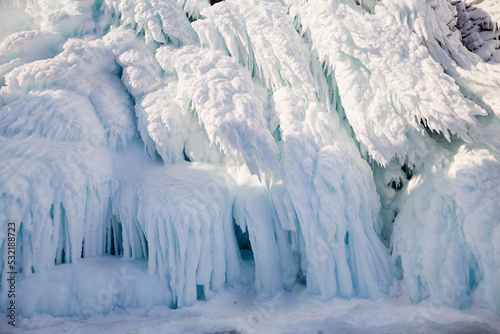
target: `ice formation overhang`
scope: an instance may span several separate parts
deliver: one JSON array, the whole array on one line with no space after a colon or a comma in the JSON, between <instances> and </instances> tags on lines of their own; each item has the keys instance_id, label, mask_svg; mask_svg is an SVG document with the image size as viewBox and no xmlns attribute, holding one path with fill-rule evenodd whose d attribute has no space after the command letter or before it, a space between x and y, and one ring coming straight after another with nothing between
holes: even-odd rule
<instances>
[{"instance_id":1,"label":"ice formation overhang","mask_svg":"<svg viewBox=\"0 0 500 334\"><path fill-rule=\"evenodd\" d=\"M500 76L498 42L498 1L401 0L314 0L222 1L212 5L206 0L8 0L0 6L0 41L0 265L1 291L6 290L7 222L17 223L17 264L24 291L20 296L21 314L85 315L107 312L113 307L187 306L226 286L253 290L261 299L301 283L324 301L336 296L375 298L392 291L396 280L402 278L412 302L427 299L461 309L475 303L499 312L500 182ZM116 293L102 287L113 278L99 268L105 263L114 271L126 270L151 286L129 283ZM89 309L85 297L92 288L112 294L101 307ZM51 295L37 291L38 281L62 292L56 303L50 304ZM67 275L89 275L92 270L95 280L70 279ZM2 292L0 303L9 302Z\"/></svg>"},{"instance_id":2,"label":"ice formation overhang","mask_svg":"<svg viewBox=\"0 0 500 334\"><path fill-rule=\"evenodd\" d=\"M400 257L410 298L415 302L429 297L439 303L444 303L450 306L464 308L469 305L471 292L475 289L480 303L495 310L499 309L498 300L493 297L498 295L498 279L500 274L499 265L500 226L499 224L500 210L496 200L500 190L500 154L479 146L462 145L457 147L443 166L417 176L409 182L401 211L394 222L393 247L393 257Z\"/></svg>"},{"instance_id":3,"label":"ice formation overhang","mask_svg":"<svg viewBox=\"0 0 500 334\"><path fill-rule=\"evenodd\" d=\"M487 113L471 101L465 98L451 77L445 74L441 65L433 60L425 46L421 45L421 40L406 24L401 24L382 8L376 7L377 15L373 15L360 8L333 1L314 0L306 3L301 9L301 23L305 32L311 40L313 48L318 52L319 60L326 62L335 79L346 115L356 135L357 140L366 146L370 155L380 163L385 164L396 155L402 162L406 158L412 163L425 155L425 146L421 143L425 133L419 123L432 130L443 134L446 139L450 140L450 135L456 134L466 141L470 141L469 131L477 125L474 115L483 115Z\"/></svg>"}]
</instances>

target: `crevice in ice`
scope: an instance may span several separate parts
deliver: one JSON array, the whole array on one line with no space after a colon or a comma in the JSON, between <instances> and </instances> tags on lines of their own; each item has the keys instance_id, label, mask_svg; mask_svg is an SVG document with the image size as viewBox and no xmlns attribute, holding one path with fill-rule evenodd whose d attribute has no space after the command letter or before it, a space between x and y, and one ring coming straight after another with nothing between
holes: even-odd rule
<instances>
[{"instance_id":1,"label":"crevice in ice","mask_svg":"<svg viewBox=\"0 0 500 334\"><path fill-rule=\"evenodd\" d=\"M355 3L368 12L372 14L374 14L375 6L381 1L379 0L354 0Z\"/></svg>"},{"instance_id":2,"label":"crevice in ice","mask_svg":"<svg viewBox=\"0 0 500 334\"><path fill-rule=\"evenodd\" d=\"M69 242L67 232L65 211L63 206L61 202L60 207L60 213L59 217L60 221L59 226L59 233L58 231L59 236L58 241L59 239L58 246L56 252L56 256L54 262L56 264L63 264L70 261L70 257L68 252L69 250Z\"/></svg>"},{"instance_id":3,"label":"crevice in ice","mask_svg":"<svg viewBox=\"0 0 500 334\"><path fill-rule=\"evenodd\" d=\"M387 185L389 186L396 191L400 191L403 187L403 180L400 178L396 178L398 179L391 179L391 180Z\"/></svg>"},{"instance_id":4,"label":"crevice in ice","mask_svg":"<svg viewBox=\"0 0 500 334\"><path fill-rule=\"evenodd\" d=\"M183 156L185 161L190 162L191 162L191 160L186 153L186 150L184 146L183 152Z\"/></svg>"},{"instance_id":5,"label":"crevice in ice","mask_svg":"<svg viewBox=\"0 0 500 334\"><path fill-rule=\"evenodd\" d=\"M371 166L376 187L381 202L380 221L380 237L385 246L389 247L393 231L394 222L400 211L400 199L405 191L408 183L415 172L414 167L409 167L408 161L401 165L399 161L392 159L385 167L372 160Z\"/></svg>"},{"instance_id":6,"label":"crevice in ice","mask_svg":"<svg viewBox=\"0 0 500 334\"><path fill-rule=\"evenodd\" d=\"M405 174L407 180L410 180L413 176L415 172L415 166L413 165L409 166L411 165L407 162L406 162L401 166L402 170Z\"/></svg>"},{"instance_id":7,"label":"crevice in ice","mask_svg":"<svg viewBox=\"0 0 500 334\"><path fill-rule=\"evenodd\" d=\"M120 256L123 255L122 227L115 217L111 217L113 218L108 218L108 225L106 228L106 234L105 238L106 242L105 247L105 253L107 254Z\"/></svg>"}]
</instances>

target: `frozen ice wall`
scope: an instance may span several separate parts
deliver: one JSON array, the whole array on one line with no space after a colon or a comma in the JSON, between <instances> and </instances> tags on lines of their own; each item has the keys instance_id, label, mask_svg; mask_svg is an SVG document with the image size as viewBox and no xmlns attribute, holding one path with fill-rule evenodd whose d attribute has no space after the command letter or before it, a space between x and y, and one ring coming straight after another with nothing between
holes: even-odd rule
<instances>
[{"instance_id":1,"label":"frozen ice wall","mask_svg":"<svg viewBox=\"0 0 500 334\"><path fill-rule=\"evenodd\" d=\"M301 283L321 299L361 297L373 299L397 293L396 282L402 280L412 302L430 301L464 309L475 302L500 314L500 125L499 9L496 1L401 0L283 0L221 1L212 6L205 0L39 0L9 1L0 3L0 288L6 290L7 222L16 222L17 255L21 314L86 315L107 312L114 307L189 306L225 287L248 289L263 299ZM40 283L62 291L52 305L48 294L36 292ZM82 301L94 288L103 305L92 308ZM105 285L116 280L123 283L119 289ZM0 302L6 304L6 293L1 293Z\"/></svg>"}]
</instances>

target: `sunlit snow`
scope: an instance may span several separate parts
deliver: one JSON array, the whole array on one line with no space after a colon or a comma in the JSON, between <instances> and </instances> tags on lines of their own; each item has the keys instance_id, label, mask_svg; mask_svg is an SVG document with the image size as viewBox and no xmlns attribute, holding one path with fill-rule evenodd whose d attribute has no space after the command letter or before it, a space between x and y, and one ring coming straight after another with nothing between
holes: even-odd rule
<instances>
[{"instance_id":1,"label":"sunlit snow","mask_svg":"<svg viewBox=\"0 0 500 334\"><path fill-rule=\"evenodd\" d=\"M16 223L17 314L27 329L42 328L43 317L98 317L121 310L194 309L208 317L202 306L230 308L229 299L257 300L259 305L283 297L295 308L329 309L380 302L389 309L408 297L408 309L444 308L457 323L462 308L474 322L489 316L489 326L477 327L488 332L500 317L500 2L496 0L225 0L212 5L206 0L2 0L0 6L0 304L4 311L8 305L8 222ZM333 323L317 319L307 328L307 318L300 328L322 330ZM215 325L206 330L262 331L261 326L220 328ZM285 324L282 299L277 310L268 311ZM383 332L389 329L368 321L367 325ZM393 325L412 329L411 320ZM238 323L241 315L230 315Z\"/></svg>"}]
</instances>

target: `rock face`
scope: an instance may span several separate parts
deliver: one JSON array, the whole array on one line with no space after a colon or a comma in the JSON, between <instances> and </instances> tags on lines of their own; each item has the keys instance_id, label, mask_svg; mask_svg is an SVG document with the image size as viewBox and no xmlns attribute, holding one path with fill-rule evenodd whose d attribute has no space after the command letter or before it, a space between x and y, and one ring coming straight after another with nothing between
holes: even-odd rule
<instances>
[{"instance_id":1,"label":"rock face","mask_svg":"<svg viewBox=\"0 0 500 334\"><path fill-rule=\"evenodd\" d=\"M477 54L485 61L500 61L498 49L500 49L500 32L498 24L500 17L500 3L497 1L452 1L457 10L457 16L456 27L460 30L463 44L468 50Z\"/></svg>"}]
</instances>

